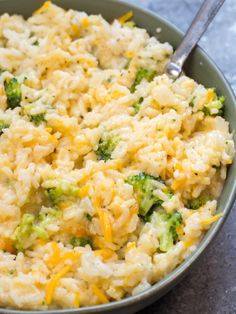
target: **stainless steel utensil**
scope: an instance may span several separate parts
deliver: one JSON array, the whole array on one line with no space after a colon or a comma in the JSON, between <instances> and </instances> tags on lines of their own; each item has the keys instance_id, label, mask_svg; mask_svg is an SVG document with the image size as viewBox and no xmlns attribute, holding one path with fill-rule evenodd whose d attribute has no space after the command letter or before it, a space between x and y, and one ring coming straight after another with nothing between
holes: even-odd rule
<instances>
[{"instance_id":1,"label":"stainless steel utensil","mask_svg":"<svg viewBox=\"0 0 236 314\"><path fill-rule=\"evenodd\" d=\"M200 39L203 34L206 30L213 19L221 7L225 0L205 0L199 10L188 30L179 46L175 51L168 64L167 65L165 70L167 75L171 78L175 80L180 76L185 61Z\"/></svg>"}]
</instances>

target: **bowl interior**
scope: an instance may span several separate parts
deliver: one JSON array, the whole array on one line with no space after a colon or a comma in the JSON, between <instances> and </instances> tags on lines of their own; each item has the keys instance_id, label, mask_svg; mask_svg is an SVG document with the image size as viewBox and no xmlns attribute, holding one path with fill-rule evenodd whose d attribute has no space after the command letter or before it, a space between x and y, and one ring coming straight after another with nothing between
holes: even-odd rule
<instances>
[{"instance_id":1,"label":"bowl interior","mask_svg":"<svg viewBox=\"0 0 236 314\"><path fill-rule=\"evenodd\" d=\"M221 196L219 200L217 211L223 212L223 217L214 224L207 233L195 252L189 258L170 274L151 288L136 296L125 299L121 301L100 306L84 308L76 310L47 311L53 313L106 313L110 312L115 313L133 313L147 305L160 297L174 286L203 252L210 243L220 229L230 210L233 205L236 189L236 165L235 161L228 171L228 176ZM148 11L118 0L54 0L53 2L67 9L75 9L86 12L90 14L102 14L105 19L111 21L131 9L134 11L134 19L138 26L146 29L152 35L156 37L162 42L166 41L177 47L183 36L181 32L168 22ZM229 121L231 132L235 126L236 116L236 103L235 98L231 89L225 78L209 57L198 47L191 55L185 65L185 69L186 74L207 87L216 87L218 93L224 95L226 99L225 108L225 118ZM6 13L13 14L15 13L24 15L26 17L31 15L34 10L44 3L44 0L0 0L0 14ZM7 313L18 313L21 311L8 310ZM156 29L160 27L163 31L157 34ZM6 310L0 308L0 313L6 313ZM234 141L236 144L236 135L234 132ZM46 313L44 312L38 311L37 313ZM33 311L27 312L32 313Z\"/></svg>"}]
</instances>

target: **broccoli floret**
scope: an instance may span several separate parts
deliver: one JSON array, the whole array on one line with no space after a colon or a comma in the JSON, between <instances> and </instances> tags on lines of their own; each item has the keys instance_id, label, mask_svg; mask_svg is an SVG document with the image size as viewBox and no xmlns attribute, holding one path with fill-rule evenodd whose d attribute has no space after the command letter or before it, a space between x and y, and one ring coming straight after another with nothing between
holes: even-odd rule
<instances>
[{"instance_id":1,"label":"broccoli floret","mask_svg":"<svg viewBox=\"0 0 236 314\"><path fill-rule=\"evenodd\" d=\"M0 136L3 132L3 130L10 127L10 124L7 123L3 121L0 121Z\"/></svg>"},{"instance_id":2,"label":"broccoli floret","mask_svg":"<svg viewBox=\"0 0 236 314\"><path fill-rule=\"evenodd\" d=\"M157 74L156 71L152 70L144 69L145 68L141 68L139 69L138 69L134 82L131 87L130 89L131 93L134 93L136 89L136 86L140 84L141 83L143 79L145 79L149 82L151 82L156 75Z\"/></svg>"},{"instance_id":3,"label":"broccoli floret","mask_svg":"<svg viewBox=\"0 0 236 314\"><path fill-rule=\"evenodd\" d=\"M56 188L49 188L45 191L45 195L47 196L49 200L53 205L57 205L63 200L64 194L60 188L58 187L54 187Z\"/></svg>"},{"instance_id":4,"label":"broccoli floret","mask_svg":"<svg viewBox=\"0 0 236 314\"><path fill-rule=\"evenodd\" d=\"M179 212L171 213L167 213L163 210L164 211L160 210L161 211L154 212L152 215L151 221L156 227L158 231L158 233L159 247L162 252L166 252L173 247L173 245L177 242L178 238L177 230L175 229L181 225L182 221L182 217L180 213Z\"/></svg>"},{"instance_id":5,"label":"broccoli floret","mask_svg":"<svg viewBox=\"0 0 236 314\"><path fill-rule=\"evenodd\" d=\"M36 234L37 238L44 239L42 240L47 240L49 237L47 230L47 226L54 222L55 220L58 216L58 211L54 209L49 209L48 211L43 213L39 213L38 219L38 223L35 225L34 225L33 229Z\"/></svg>"},{"instance_id":6,"label":"broccoli floret","mask_svg":"<svg viewBox=\"0 0 236 314\"><path fill-rule=\"evenodd\" d=\"M214 95L213 100L208 103L204 105L203 111L205 115L216 116L221 116L223 115L224 107L225 98L224 96L220 96L218 97L215 93L215 97Z\"/></svg>"},{"instance_id":7,"label":"broccoli floret","mask_svg":"<svg viewBox=\"0 0 236 314\"><path fill-rule=\"evenodd\" d=\"M12 240L16 249L19 251L23 251L25 248L25 243L30 236L34 230L33 223L35 219L34 215L30 214L24 214L21 219L20 223L16 229L11 237Z\"/></svg>"},{"instance_id":8,"label":"broccoli floret","mask_svg":"<svg viewBox=\"0 0 236 314\"><path fill-rule=\"evenodd\" d=\"M144 219L148 219L149 213L153 206L160 206L163 202L160 198L155 195L155 190L157 190L158 186L157 182L162 182L160 183L164 184L163 179L162 181L159 177L155 177L144 173L140 173L140 174L132 176L127 178L126 182L132 185L134 189L135 193L137 193L139 205L139 215L143 217ZM164 193L170 198L171 198L173 194L169 188L165 186L163 190Z\"/></svg>"},{"instance_id":9,"label":"broccoli floret","mask_svg":"<svg viewBox=\"0 0 236 314\"><path fill-rule=\"evenodd\" d=\"M218 165L212 165L213 168L217 170L220 170L221 168L221 163Z\"/></svg>"},{"instance_id":10,"label":"broccoli floret","mask_svg":"<svg viewBox=\"0 0 236 314\"><path fill-rule=\"evenodd\" d=\"M186 207L190 209L194 209L194 210L198 209L203 206L210 200L209 196L205 195L203 196L201 196L195 199L189 200L187 202Z\"/></svg>"},{"instance_id":11,"label":"broccoli floret","mask_svg":"<svg viewBox=\"0 0 236 314\"><path fill-rule=\"evenodd\" d=\"M113 134L106 132L102 135L102 136L99 142L98 149L96 150L96 154L98 158L98 160L102 160L107 161L111 159L112 152L113 152L120 140L121 139L117 136Z\"/></svg>"},{"instance_id":12,"label":"broccoli floret","mask_svg":"<svg viewBox=\"0 0 236 314\"><path fill-rule=\"evenodd\" d=\"M195 95L191 100L189 104L190 107L194 107L194 104L196 97Z\"/></svg>"},{"instance_id":13,"label":"broccoli floret","mask_svg":"<svg viewBox=\"0 0 236 314\"><path fill-rule=\"evenodd\" d=\"M37 40L31 45L38 46L39 46L39 40Z\"/></svg>"},{"instance_id":14,"label":"broccoli floret","mask_svg":"<svg viewBox=\"0 0 236 314\"><path fill-rule=\"evenodd\" d=\"M14 244L15 248L19 251L23 251L27 248L31 246L33 243L34 239L41 238L39 239L47 240L49 237L47 229L47 226L51 224L56 219L58 215L58 211L54 209L48 209L48 211L43 213L39 213L39 215L36 219L33 214L25 214L23 215L19 225L18 226L15 230L11 238ZM27 241L32 234L33 236L31 240L32 241Z\"/></svg>"},{"instance_id":15,"label":"broccoli floret","mask_svg":"<svg viewBox=\"0 0 236 314\"><path fill-rule=\"evenodd\" d=\"M1 67L0 68L0 75L5 72L7 71L7 70Z\"/></svg>"},{"instance_id":16,"label":"broccoli floret","mask_svg":"<svg viewBox=\"0 0 236 314\"><path fill-rule=\"evenodd\" d=\"M79 188L74 186L61 184L62 185L56 186L58 187L49 188L45 191L45 195L46 195L53 206L57 206L61 201L64 201L70 199L74 199L79 197Z\"/></svg>"},{"instance_id":17,"label":"broccoli floret","mask_svg":"<svg viewBox=\"0 0 236 314\"><path fill-rule=\"evenodd\" d=\"M31 115L30 117L30 121L32 122L37 126L39 126L41 123L46 122L45 117L45 113L41 113L43 114Z\"/></svg>"},{"instance_id":18,"label":"broccoli floret","mask_svg":"<svg viewBox=\"0 0 236 314\"><path fill-rule=\"evenodd\" d=\"M129 67L132 59L129 58L127 61L127 63L126 63L124 68L126 71Z\"/></svg>"},{"instance_id":19,"label":"broccoli floret","mask_svg":"<svg viewBox=\"0 0 236 314\"><path fill-rule=\"evenodd\" d=\"M85 213L85 216L87 220L91 222L93 217L93 216L88 213Z\"/></svg>"},{"instance_id":20,"label":"broccoli floret","mask_svg":"<svg viewBox=\"0 0 236 314\"><path fill-rule=\"evenodd\" d=\"M12 78L6 78L5 83L4 81L4 86L7 98L7 103L9 107L9 108L13 109L19 106L20 106L21 101L22 97L21 86L17 79L14 77Z\"/></svg>"},{"instance_id":21,"label":"broccoli floret","mask_svg":"<svg viewBox=\"0 0 236 314\"><path fill-rule=\"evenodd\" d=\"M86 245L90 245L91 247L91 239L88 237L72 237L70 241L70 244L74 247L72 248L77 247L85 247Z\"/></svg>"},{"instance_id":22,"label":"broccoli floret","mask_svg":"<svg viewBox=\"0 0 236 314\"><path fill-rule=\"evenodd\" d=\"M128 21L123 24L123 26L127 27L132 28L136 27L136 23L135 22L131 20L132 21Z\"/></svg>"},{"instance_id":23,"label":"broccoli floret","mask_svg":"<svg viewBox=\"0 0 236 314\"><path fill-rule=\"evenodd\" d=\"M143 97L140 97L138 101L134 104L133 103L133 107L136 115L138 113L141 107L141 105L144 99Z\"/></svg>"}]
</instances>

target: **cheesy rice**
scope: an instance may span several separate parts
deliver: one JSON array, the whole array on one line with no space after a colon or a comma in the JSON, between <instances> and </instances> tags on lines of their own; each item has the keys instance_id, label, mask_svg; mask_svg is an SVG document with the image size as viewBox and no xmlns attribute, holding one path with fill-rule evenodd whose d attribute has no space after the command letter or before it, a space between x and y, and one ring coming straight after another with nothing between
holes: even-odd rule
<instances>
[{"instance_id":1,"label":"cheesy rice","mask_svg":"<svg viewBox=\"0 0 236 314\"><path fill-rule=\"evenodd\" d=\"M110 23L98 15L90 15L72 10L67 11L47 1L42 7L26 20L22 16L4 14L0 18L0 238L0 307L37 310L83 307L115 301L142 292L168 274L193 252L206 231L221 215L216 213L217 199L221 192L227 170L234 157L234 145L228 123L222 116L224 98L212 88L206 88L185 75L173 82L164 73L164 68L174 50L169 43L161 43L154 37L150 37L146 30L137 27L132 20L132 11Z\"/></svg>"}]
</instances>

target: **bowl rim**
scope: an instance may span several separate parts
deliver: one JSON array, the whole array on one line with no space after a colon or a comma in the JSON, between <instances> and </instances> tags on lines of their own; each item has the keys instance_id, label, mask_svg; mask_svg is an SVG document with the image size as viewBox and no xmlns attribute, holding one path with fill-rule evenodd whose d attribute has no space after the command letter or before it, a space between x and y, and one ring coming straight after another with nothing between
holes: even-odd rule
<instances>
[{"instance_id":1,"label":"bowl rim","mask_svg":"<svg viewBox=\"0 0 236 314\"><path fill-rule=\"evenodd\" d=\"M147 299L156 294L169 285L177 278L184 274L187 269L199 259L199 258L216 236L222 227L232 208L236 197L236 180L235 183L231 189L227 204L222 212L222 217L214 223L198 245L194 252L192 252L190 256L167 275L149 288L133 296L130 296L118 301L114 301L106 304L69 309L30 310L25 310L6 308L0 308L0 313L5 314L7 313L12 314L19 314L23 313L32 314L85 314L100 313L104 311L115 310L121 309ZM133 9L147 15L159 20L182 38L185 34L180 29L170 22L153 11L136 4L123 0L102 0L103 2L116 3L124 5L131 10ZM230 96L234 101L234 105L236 108L236 97L229 82L216 64L208 54L198 44L195 49L200 55L204 57L213 68L220 80L224 82ZM0 0L0 2L8 2L11 0Z\"/></svg>"}]
</instances>

